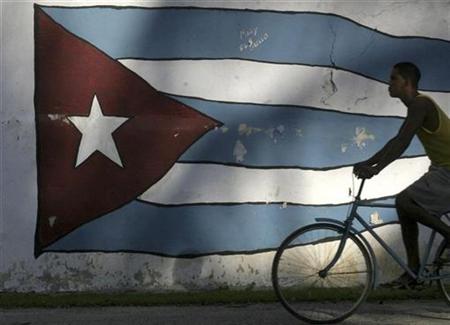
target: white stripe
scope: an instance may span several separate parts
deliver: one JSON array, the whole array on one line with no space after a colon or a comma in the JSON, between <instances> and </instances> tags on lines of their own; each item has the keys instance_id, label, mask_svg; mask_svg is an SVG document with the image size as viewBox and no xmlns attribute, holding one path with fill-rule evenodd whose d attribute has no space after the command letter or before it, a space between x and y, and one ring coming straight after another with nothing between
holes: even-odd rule
<instances>
[{"instance_id":1,"label":"white stripe","mask_svg":"<svg viewBox=\"0 0 450 325\"><path fill-rule=\"evenodd\" d=\"M294 169L256 169L208 164L190 164L178 163L157 183L140 196L141 200L162 204L234 203L257 202L282 202L311 205L338 204L349 202L353 199L349 194L349 188L352 188L352 167L344 167L325 171ZM362 196L367 199L372 199L396 194L420 177L427 169L430 161L425 157L416 157L397 160L375 177L367 181ZM355 180L355 192L359 187L359 180Z\"/></svg>"},{"instance_id":2,"label":"white stripe","mask_svg":"<svg viewBox=\"0 0 450 325\"><path fill-rule=\"evenodd\" d=\"M39 4L46 5L59 5L71 7L80 6L109 5L147 7L167 7L172 6L181 7L190 6L211 8L254 9L284 11L297 11L301 12L308 11L322 13L330 13L346 17L358 23L373 29L396 36L402 36L406 35L436 38L450 40L450 35L448 31L448 14L450 10L450 1L425 1L409 3L405 1L364 1L363 5L360 1L279 1L191 1L143 1L139 0L131 1L122 0L110 1L46 1L35 1Z\"/></svg>"},{"instance_id":3,"label":"white stripe","mask_svg":"<svg viewBox=\"0 0 450 325\"><path fill-rule=\"evenodd\" d=\"M361 113L370 115L393 116L406 116L406 108L401 101L390 97L387 85L352 73L336 69L295 65L274 64L239 60L191 60L159 61L124 59L121 63L144 79L155 88L160 91L176 95L189 96L218 101L278 105L299 105L352 113ZM449 113L449 105L442 105L450 102L450 93L430 92L421 92L434 98L439 105Z\"/></svg>"}]
</instances>

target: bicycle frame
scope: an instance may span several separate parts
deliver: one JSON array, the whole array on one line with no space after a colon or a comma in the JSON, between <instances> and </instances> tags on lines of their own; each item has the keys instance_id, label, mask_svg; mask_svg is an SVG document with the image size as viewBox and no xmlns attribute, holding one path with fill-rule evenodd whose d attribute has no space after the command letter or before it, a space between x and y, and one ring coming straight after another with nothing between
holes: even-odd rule
<instances>
[{"instance_id":1,"label":"bicycle frame","mask_svg":"<svg viewBox=\"0 0 450 325\"><path fill-rule=\"evenodd\" d=\"M417 274L408 267L408 266L399 255L392 250L388 245L357 212L357 208L360 206L373 207L386 207L395 208L395 204L381 204L367 203L361 200L360 196L364 185L365 179L363 179L356 197L352 205L350 213L344 222L337 221L333 219L325 218L316 218L317 221L323 221L340 224L344 226L344 233L336 254L330 264L318 273L321 277L325 277L330 269L333 267L339 258L344 248L345 244L350 232L355 230L352 226L354 219L358 220L361 225L366 229L391 256L409 275L418 280L435 280L445 278L450 278L450 274L437 276L424 276L424 272L426 264L431 252L433 242L434 242L436 231L432 230L428 244L424 255L421 261L420 268ZM371 251L370 245L365 239L365 243L368 247L368 250Z\"/></svg>"}]
</instances>

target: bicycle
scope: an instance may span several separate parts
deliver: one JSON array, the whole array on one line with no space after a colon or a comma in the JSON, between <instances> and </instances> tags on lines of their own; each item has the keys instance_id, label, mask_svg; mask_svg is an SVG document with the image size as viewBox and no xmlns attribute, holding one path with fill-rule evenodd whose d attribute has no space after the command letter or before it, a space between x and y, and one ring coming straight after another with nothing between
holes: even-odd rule
<instances>
[{"instance_id":1,"label":"bicycle","mask_svg":"<svg viewBox=\"0 0 450 325\"><path fill-rule=\"evenodd\" d=\"M363 179L354 201L344 222L327 218L314 218L318 223L305 226L294 231L280 245L274 257L272 268L272 282L276 295L286 309L297 318L308 323L319 324L337 323L352 315L356 310L366 299L370 292L375 286L375 282L377 266L374 252L367 239L363 236L362 231L357 231L352 225L355 219L359 222L405 271L418 281L436 281L446 300L450 305L450 259L445 257L450 255L450 249L444 239L439 244L432 263L427 265L436 235L436 230L432 231L417 274L410 269L402 259L388 245L357 212L358 207L395 207L395 204L379 203L370 203L371 200L361 200L360 196L366 179ZM450 220L449 214L443 215Z\"/></svg>"}]
</instances>

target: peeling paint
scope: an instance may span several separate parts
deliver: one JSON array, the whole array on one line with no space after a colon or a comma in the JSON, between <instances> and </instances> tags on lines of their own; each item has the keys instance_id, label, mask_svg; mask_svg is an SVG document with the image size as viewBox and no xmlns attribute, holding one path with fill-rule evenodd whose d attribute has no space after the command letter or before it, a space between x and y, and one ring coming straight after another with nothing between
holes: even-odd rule
<instances>
[{"instance_id":1,"label":"peeling paint","mask_svg":"<svg viewBox=\"0 0 450 325\"><path fill-rule=\"evenodd\" d=\"M66 115L62 114L48 114L49 119L53 121L59 121L68 124L70 124L70 122Z\"/></svg>"},{"instance_id":2,"label":"peeling paint","mask_svg":"<svg viewBox=\"0 0 450 325\"><path fill-rule=\"evenodd\" d=\"M275 127L272 127L265 129L248 125L245 123L241 123L238 128L238 132L239 136L249 136L262 132L267 135L271 139L272 139L274 143L277 143L278 139L282 138L286 132L286 127L283 125L279 125ZM298 128L294 128L293 131L294 130L297 136L303 136L302 129Z\"/></svg>"},{"instance_id":3,"label":"peeling paint","mask_svg":"<svg viewBox=\"0 0 450 325\"><path fill-rule=\"evenodd\" d=\"M212 255L202 258L184 259L168 258L143 254L121 253L106 254L102 253L46 253L32 263L28 261L13 262L5 272L0 273L0 291L22 291L53 292L90 290L105 291L112 290L167 291L183 291L204 289L253 287L258 288L271 288L271 264L273 260L274 252L229 256ZM370 234L364 235L371 244L377 257L377 263L383 271L379 280L386 281L398 275L400 270L395 263L374 240ZM384 240L400 254L404 254L404 250L401 244L400 228L398 224L393 224L374 229ZM427 240L430 233L429 229L421 226L419 241L423 244Z\"/></svg>"},{"instance_id":4,"label":"peeling paint","mask_svg":"<svg viewBox=\"0 0 450 325\"><path fill-rule=\"evenodd\" d=\"M367 140L371 140L373 141L375 140L375 136L367 131L364 127L356 127L355 131L355 135L351 140L351 144L347 143L342 143L341 146L341 152L345 154L351 145L355 145L360 149L364 149L367 145Z\"/></svg>"},{"instance_id":5,"label":"peeling paint","mask_svg":"<svg viewBox=\"0 0 450 325\"><path fill-rule=\"evenodd\" d=\"M6 272L0 273L0 292L2 288L6 288L5 287L6 282L10 280L12 277L12 273L13 271L11 269Z\"/></svg>"},{"instance_id":6,"label":"peeling paint","mask_svg":"<svg viewBox=\"0 0 450 325\"><path fill-rule=\"evenodd\" d=\"M8 188L17 188L16 198L24 198L24 204L18 205L4 222L2 231L11 235L3 238L3 247L0 277L0 291L37 292L128 290L156 291L161 290L185 290L190 288L239 287L271 286L270 275L273 252L227 255L222 256L212 255L204 258L180 259L143 254L127 253L45 253L37 258L33 257L34 221L37 201L36 170L37 162L34 154L36 147L33 109L30 105L33 94L23 91L34 87L15 87L23 90L11 96L5 96L10 102L11 114L20 116L1 122L10 136L11 146L19 144L28 155L11 155L9 148L5 157L25 157L24 161L31 162L15 170L26 172L15 179L7 182ZM368 110L378 108L376 102L371 100L377 92L371 89L375 83L369 83L365 92L360 87L353 97L340 101L341 94L337 95L338 85L341 93L347 84L340 69L325 71L319 85L298 93L299 99L288 90L280 89L289 105L306 101L310 107L327 108L361 112L360 108L346 106L368 106ZM300 137L304 134L301 128L288 129L281 125L267 129L265 125L261 128L244 124L239 126L238 133L242 138L236 142L233 152L237 162L243 161L251 147L244 137L258 136L270 143L279 141L287 133ZM270 46L276 40L272 31L261 30L262 26L251 25L252 21L246 21L232 36L235 40L234 50L240 47L241 53L257 52L263 46ZM360 126L353 136L352 131L342 141L341 150L344 154L350 150L364 149L376 137ZM384 231L377 230L393 249L404 255L400 233L398 225L388 225ZM373 244L383 278L400 271L389 255ZM337 59L337 39L340 35L339 25L329 24L333 37L325 46L331 67L341 64ZM403 8L396 4L392 4L381 10L376 8L369 13L359 12L354 17L368 16L381 18L374 26L381 26L392 17L383 17L385 12ZM55 126L73 125L64 114L45 114L38 117ZM363 56L370 51L377 33L371 33L372 38L363 40L363 48L353 55ZM269 83L266 97L261 96L264 104L272 104L272 99L265 99L270 95L276 105L281 105L278 97L270 92L275 88ZM196 84L181 79L183 94L189 97ZM244 85L247 76L241 71L229 74L231 81L241 80ZM382 224L384 219L377 211L370 216L371 224ZM317 98L330 107L320 107L318 101L307 101L307 97L315 92L312 97ZM280 188L273 186L268 199L279 196ZM288 203L281 198L276 203L280 209L287 209ZM58 216L49 216L48 221L50 227L55 227ZM227 133L229 127L221 126L215 135ZM249 84L248 90L256 94L260 91ZM219 98L224 101L239 102L235 99ZM173 133L173 138L181 137L184 133L174 133ZM236 136L235 129L227 135ZM421 229L420 236L429 235ZM186 240L186 249L191 244ZM21 28L29 32L31 28ZM20 78L14 82L20 84ZM56 106L55 111L62 111ZM15 36L19 39L29 39ZM396 25L394 20L391 25Z\"/></svg>"},{"instance_id":7,"label":"peeling paint","mask_svg":"<svg viewBox=\"0 0 450 325\"><path fill-rule=\"evenodd\" d=\"M285 129L284 125L280 125L275 128L273 128L273 127L266 130L265 133L266 134L272 139L274 143L277 143L278 139L284 136Z\"/></svg>"},{"instance_id":8,"label":"peeling paint","mask_svg":"<svg viewBox=\"0 0 450 325\"><path fill-rule=\"evenodd\" d=\"M244 157L247 153L247 151L245 147L240 140L237 140L235 146L233 150L233 156L235 156L236 163L237 162L242 162L244 161Z\"/></svg>"},{"instance_id":9,"label":"peeling paint","mask_svg":"<svg viewBox=\"0 0 450 325\"><path fill-rule=\"evenodd\" d=\"M375 140L375 136L373 134L369 134L364 127L357 127L355 131L355 137L353 137L353 141L358 147L360 149L364 148L366 145L366 141L369 140Z\"/></svg>"},{"instance_id":10,"label":"peeling paint","mask_svg":"<svg viewBox=\"0 0 450 325\"><path fill-rule=\"evenodd\" d=\"M53 217L49 217L48 219L50 227L53 227L57 218L56 216L51 216Z\"/></svg>"},{"instance_id":11,"label":"peeling paint","mask_svg":"<svg viewBox=\"0 0 450 325\"><path fill-rule=\"evenodd\" d=\"M253 133L257 133L262 131L262 129L260 128L249 126L247 124L243 123L241 124L240 124L238 128L238 132L240 136L244 135L249 136Z\"/></svg>"},{"instance_id":12,"label":"peeling paint","mask_svg":"<svg viewBox=\"0 0 450 325\"><path fill-rule=\"evenodd\" d=\"M144 282L144 275L141 269L140 271L136 272L133 276L133 277L137 282L142 283Z\"/></svg>"},{"instance_id":13,"label":"peeling paint","mask_svg":"<svg viewBox=\"0 0 450 325\"><path fill-rule=\"evenodd\" d=\"M379 211L377 211L373 212L370 216L370 223L375 225L378 224L382 224L384 222L379 213L377 212Z\"/></svg>"}]
</instances>

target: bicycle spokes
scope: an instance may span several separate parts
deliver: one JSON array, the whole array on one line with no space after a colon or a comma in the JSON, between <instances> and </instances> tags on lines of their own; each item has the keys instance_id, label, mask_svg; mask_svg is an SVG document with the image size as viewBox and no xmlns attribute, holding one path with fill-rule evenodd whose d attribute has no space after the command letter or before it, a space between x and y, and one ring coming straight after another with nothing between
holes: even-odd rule
<instances>
[{"instance_id":1,"label":"bicycle spokes","mask_svg":"<svg viewBox=\"0 0 450 325\"><path fill-rule=\"evenodd\" d=\"M288 237L281 246L274 261L273 278L276 291L283 303L293 314L303 320L328 323L344 317L353 311L365 297L373 281L372 264L367 252L355 236L349 236L339 257L331 268L326 273L321 273L335 258L342 236L342 228L334 225L326 226L318 224L304 228L300 231ZM340 307L336 308L337 300Z\"/></svg>"}]
</instances>

